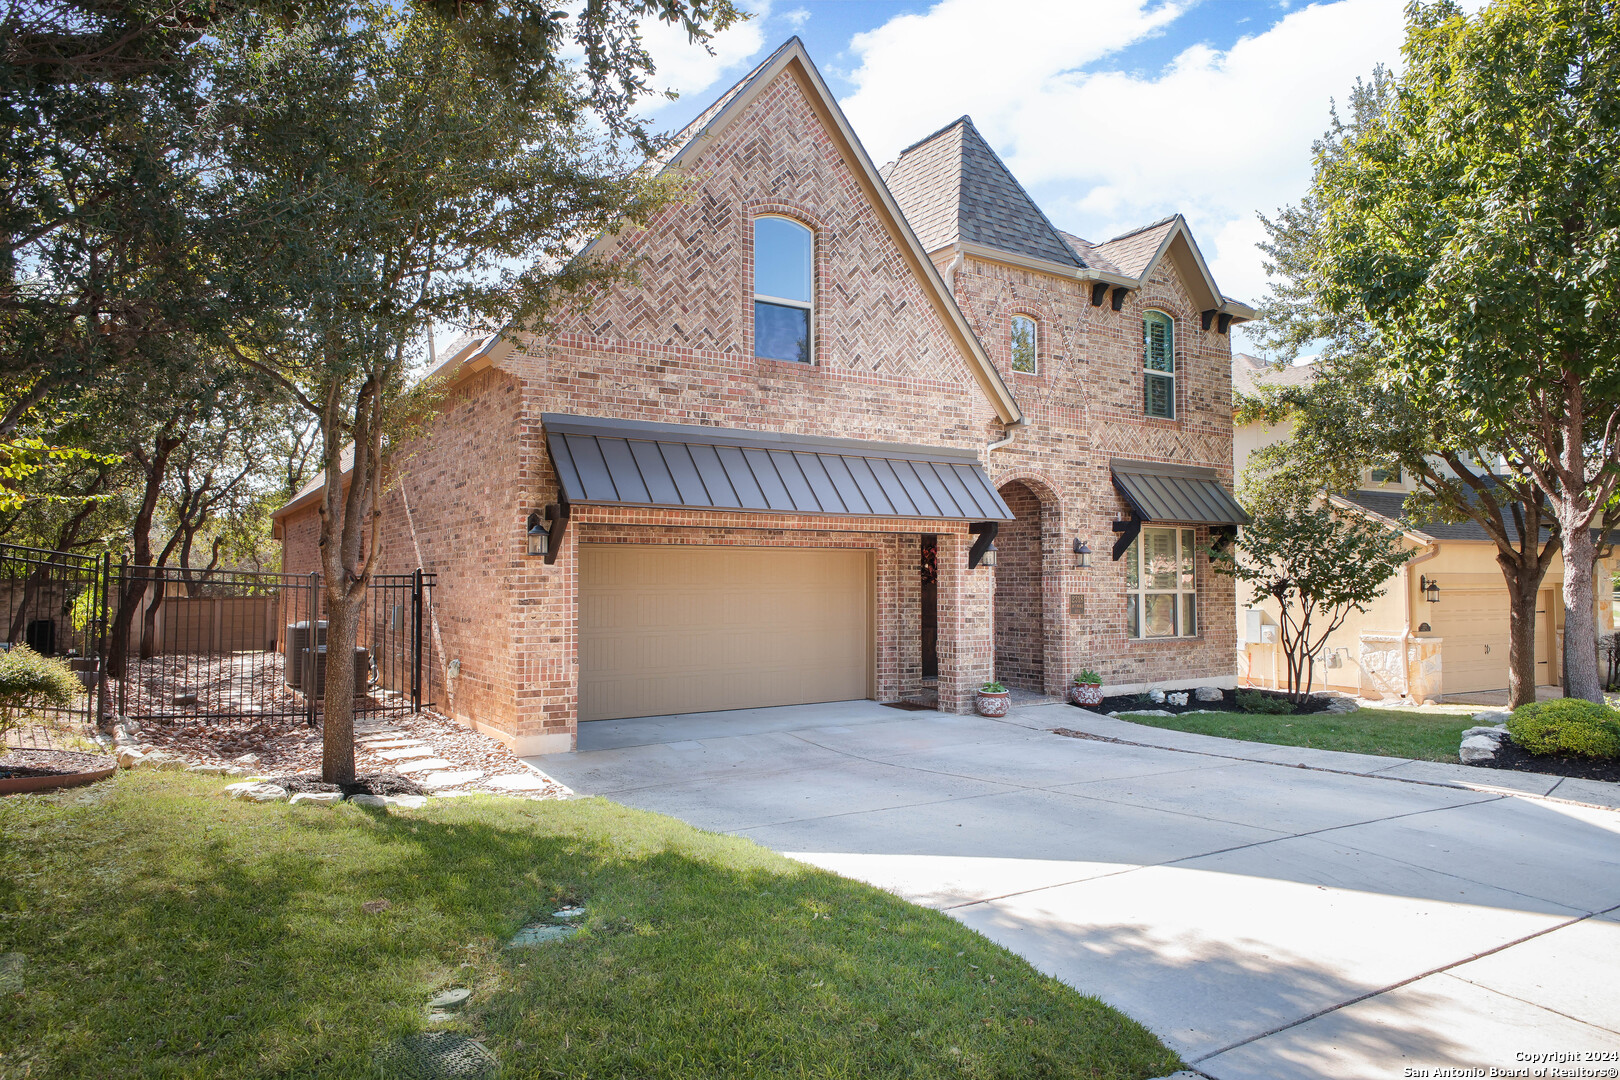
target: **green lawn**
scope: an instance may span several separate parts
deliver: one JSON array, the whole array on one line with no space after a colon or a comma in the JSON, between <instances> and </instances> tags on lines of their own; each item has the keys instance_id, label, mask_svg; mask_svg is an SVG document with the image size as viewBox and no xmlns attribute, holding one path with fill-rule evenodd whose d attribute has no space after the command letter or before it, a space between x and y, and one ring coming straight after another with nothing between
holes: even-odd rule
<instances>
[{"instance_id":1,"label":"green lawn","mask_svg":"<svg viewBox=\"0 0 1620 1080\"><path fill-rule=\"evenodd\" d=\"M1158 1077L1177 1070L1179 1062L1148 1031L1095 999L1080 995L946 917L734 839L599 800L540 802L479 798L435 801L419 812L245 804L219 797L220 782L171 774L125 773L102 785L54 795L0 798L0 1038L0 1077L373 1077L372 1052L382 1041L425 1029L427 998L446 987L468 986L474 994L456 1026L488 1044L508 1077ZM576 901L587 908L583 932L569 941L521 950L501 947L519 926ZM387 899L388 909L370 914L361 905Z\"/></svg>"},{"instance_id":2,"label":"green lawn","mask_svg":"<svg viewBox=\"0 0 1620 1080\"><path fill-rule=\"evenodd\" d=\"M1194 713L1177 716L1149 716L1122 711L1119 718L1143 725L1258 742L1446 762L1457 762L1462 730L1474 726L1471 711L1453 712L1366 708L1342 715L1321 713L1298 716L1256 715L1222 712Z\"/></svg>"}]
</instances>

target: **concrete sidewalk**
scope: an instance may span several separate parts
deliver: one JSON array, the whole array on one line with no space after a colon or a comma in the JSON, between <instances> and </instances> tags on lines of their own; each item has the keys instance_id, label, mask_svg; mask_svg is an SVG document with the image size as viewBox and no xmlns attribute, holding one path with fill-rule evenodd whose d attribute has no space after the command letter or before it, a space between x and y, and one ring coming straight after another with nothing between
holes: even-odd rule
<instances>
[{"instance_id":1,"label":"concrete sidewalk","mask_svg":"<svg viewBox=\"0 0 1620 1080\"><path fill-rule=\"evenodd\" d=\"M848 703L583 725L579 752L534 761L570 787L738 835L947 912L1051 974L1146 1023L1203 1075L1219 1079L1299 1077L1398 1077L1408 1068L1521 1066L1520 1053L1620 1048L1620 813L1589 804L1615 804L1608 784L1239 742L1139 726L1055 704L1022 708L1003 721ZM1055 726L1082 731L1097 738L1056 737Z\"/></svg>"}]
</instances>

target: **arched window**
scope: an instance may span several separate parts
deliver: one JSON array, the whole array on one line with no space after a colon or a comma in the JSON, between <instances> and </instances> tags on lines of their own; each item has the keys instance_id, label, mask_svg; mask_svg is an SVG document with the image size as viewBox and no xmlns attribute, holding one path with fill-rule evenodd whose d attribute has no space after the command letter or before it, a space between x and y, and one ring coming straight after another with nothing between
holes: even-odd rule
<instances>
[{"instance_id":1,"label":"arched window","mask_svg":"<svg viewBox=\"0 0 1620 1080\"><path fill-rule=\"evenodd\" d=\"M1174 323L1170 316L1162 312L1151 310L1144 314L1144 411L1147 416L1173 419L1175 415Z\"/></svg>"},{"instance_id":2,"label":"arched window","mask_svg":"<svg viewBox=\"0 0 1620 1080\"><path fill-rule=\"evenodd\" d=\"M1034 319L1023 315L1014 315L1011 321L1011 362L1012 370L1024 373L1035 374L1037 370L1038 325Z\"/></svg>"},{"instance_id":3,"label":"arched window","mask_svg":"<svg viewBox=\"0 0 1620 1080\"><path fill-rule=\"evenodd\" d=\"M756 357L809 363L812 358L811 349L813 238L809 229L790 219L766 216L754 221L754 336Z\"/></svg>"}]
</instances>

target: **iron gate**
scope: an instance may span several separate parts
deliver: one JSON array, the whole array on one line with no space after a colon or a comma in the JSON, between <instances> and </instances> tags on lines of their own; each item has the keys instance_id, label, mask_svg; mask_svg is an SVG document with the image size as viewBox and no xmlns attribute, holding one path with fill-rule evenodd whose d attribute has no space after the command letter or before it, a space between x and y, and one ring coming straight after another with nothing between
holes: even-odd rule
<instances>
[{"instance_id":1,"label":"iron gate","mask_svg":"<svg viewBox=\"0 0 1620 1080\"><path fill-rule=\"evenodd\" d=\"M0 610L6 617L4 647L25 645L44 655L66 657L86 690L68 707L46 706L42 711L58 726L91 722L105 706L106 683L101 677L108 617L109 558L0 543Z\"/></svg>"}]
</instances>

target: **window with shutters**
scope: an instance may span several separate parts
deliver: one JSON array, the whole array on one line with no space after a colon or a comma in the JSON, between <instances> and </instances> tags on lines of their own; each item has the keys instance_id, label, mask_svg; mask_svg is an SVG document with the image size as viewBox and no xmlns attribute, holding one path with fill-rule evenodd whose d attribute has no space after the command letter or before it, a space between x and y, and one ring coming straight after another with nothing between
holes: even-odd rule
<instances>
[{"instance_id":1,"label":"window with shutters","mask_svg":"<svg viewBox=\"0 0 1620 1080\"><path fill-rule=\"evenodd\" d=\"M1124 555L1126 579L1127 631L1131 638L1193 637L1197 634L1197 604L1194 572L1195 534L1194 529L1143 527Z\"/></svg>"},{"instance_id":2,"label":"window with shutters","mask_svg":"<svg viewBox=\"0 0 1620 1080\"><path fill-rule=\"evenodd\" d=\"M787 218L762 215L754 221L754 350L756 357L807 363L811 361L813 237L809 229Z\"/></svg>"},{"instance_id":3,"label":"window with shutters","mask_svg":"<svg viewBox=\"0 0 1620 1080\"><path fill-rule=\"evenodd\" d=\"M1014 315L1011 321L1011 365L1013 370L1022 373L1035 374L1037 370L1037 353L1038 327L1035 319L1022 315Z\"/></svg>"},{"instance_id":4,"label":"window with shutters","mask_svg":"<svg viewBox=\"0 0 1620 1080\"><path fill-rule=\"evenodd\" d=\"M1170 316L1162 312L1149 310L1144 317L1144 411L1146 416L1173 419L1175 415L1175 384L1174 323Z\"/></svg>"}]
</instances>

